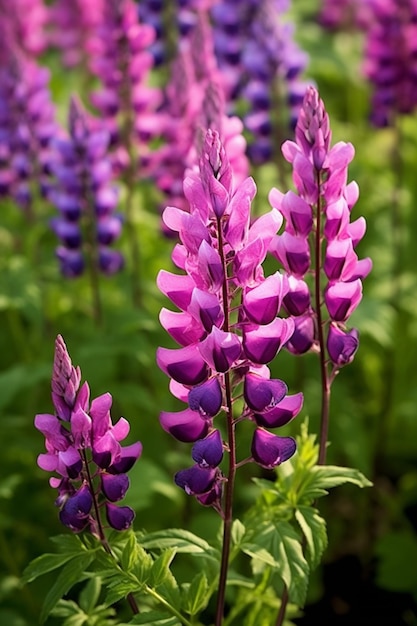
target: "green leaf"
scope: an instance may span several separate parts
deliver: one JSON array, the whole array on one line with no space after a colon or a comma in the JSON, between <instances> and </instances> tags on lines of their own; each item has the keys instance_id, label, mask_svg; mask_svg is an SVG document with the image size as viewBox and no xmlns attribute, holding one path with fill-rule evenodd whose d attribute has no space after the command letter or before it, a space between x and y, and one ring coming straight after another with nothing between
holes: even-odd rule
<instances>
[{"instance_id":1,"label":"green leaf","mask_svg":"<svg viewBox=\"0 0 417 626\"><path fill-rule=\"evenodd\" d=\"M129 532L125 545L122 552L121 559L121 563L122 569L126 572L130 572L143 555L143 550L138 544L135 534L133 532Z\"/></svg>"},{"instance_id":2,"label":"green leaf","mask_svg":"<svg viewBox=\"0 0 417 626\"><path fill-rule=\"evenodd\" d=\"M239 546L242 542L243 539L246 532L245 526L244 525L239 519L235 519L233 522L231 532L232 541L235 546Z\"/></svg>"},{"instance_id":3,"label":"green leaf","mask_svg":"<svg viewBox=\"0 0 417 626\"><path fill-rule=\"evenodd\" d=\"M326 548L328 543L326 523L315 508L301 505L295 510L295 516L306 539L307 545L307 556L311 570L317 567Z\"/></svg>"},{"instance_id":4,"label":"green leaf","mask_svg":"<svg viewBox=\"0 0 417 626\"><path fill-rule=\"evenodd\" d=\"M154 562L150 571L149 585L155 588L162 584L168 577L171 573L169 569L171 563L175 556L176 552L176 548L170 548L161 554Z\"/></svg>"},{"instance_id":5,"label":"green leaf","mask_svg":"<svg viewBox=\"0 0 417 626\"><path fill-rule=\"evenodd\" d=\"M188 588L184 606L184 610L192 616L196 615L207 606L210 597L208 594L208 589L209 587L207 578L204 572L200 572L197 576L194 577Z\"/></svg>"},{"instance_id":6,"label":"green leaf","mask_svg":"<svg viewBox=\"0 0 417 626\"><path fill-rule=\"evenodd\" d=\"M78 550L76 553L66 554L44 554L34 559L25 569L23 573L22 580L25 584L31 582L40 576L45 574L64 565L73 559L77 558L79 554Z\"/></svg>"},{"instance_id":7,"label":"green leaf","mask_svg":"<svg viewBox=\"0 0 417 626\"><path fill-rule=\"evenodd\" d=\"M107 583L107 592L104 604L106 607L110 606L123 599L127 597L130 593L134 593L140 590L140 585L133 580L120 574L121 575L115 575L113 579Z\"/></svg>"},{"instance_id":8,"label":"green leaf","mask_svg":"<svg viewBox=\"0 0 417 626\"><path fill-rule=\"evenodd\" d=\"M102 586L100 576L93 576L87 583L80 593L79 598L79 605L87 614L91 613L94 608L98 602Z\"/></svg>"},{"instance_id":9,"label":"green leaf","mask_svg":"<svg viewBox=\"0 0 417 626\"><path fill-rule=\"evenodd\" d=\"M51 537L51 541L56 545L59 552L62 553L78 553L82 550L85 550L85 546L78 535L72 534L63 534Z\"/></svg>"},{"instance_id":10,"label":"green leaf","mask_svg":"<svg viewBox=\"0 0 417 626\"><path fill-rule=\"evenodd\" d=\"M142 546L148 549L159 549L176 548L177 553L186 553L206 556L210 556L214 558L218 558L218 551L213 548L203 539L186 530L180 529L169 529L160 531L137 537Z\"/></svg>"},{"instance_id":11,"label":"green leaf","mask_svg":"<svg viewBox=\"0 0 417 626\"><path fill-rule=\"evenodd\" d=\"M310 498L312 490L320 495L326 495L328 489L347 483L353 484L361 488L373 486L372 484L358 469L345 467L325 465L326 466L316 466L310 469L308 485Z\"/></svg>"},{"instance_id":12,"label":"green leaf","mask_svg":"<svg viewBox=\"0 0 417 626\"><path fill-rule=\"evenodd\" d=\"M90 553L78 555L77 558L72 558L61 571L58 577L46 596L42 609L40 618L40 622L43 623L57 603L71 588L75 584L83 580L83 574L86 569L94 559L94 555Z\"/></svg>"}]
</instances>

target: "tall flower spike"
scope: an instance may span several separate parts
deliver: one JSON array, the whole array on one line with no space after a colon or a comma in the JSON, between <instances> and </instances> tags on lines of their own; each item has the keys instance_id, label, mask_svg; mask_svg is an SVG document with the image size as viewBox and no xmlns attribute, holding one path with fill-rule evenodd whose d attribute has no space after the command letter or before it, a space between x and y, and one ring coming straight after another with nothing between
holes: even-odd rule
<instances>
[{"instance_id":1,"label":"tall flower spike","mask_svg":"<svg viewBox=\"0 0 417 626\"><path fill-rule=\"evenodd\" d=\"M372 264L370 258L358 260L355 248L364 235L366 224L363 218L350 222L351 211L359 195L356 183L347 183L348 166L354 155L354 148L350 143L340 142L332 146L329 117L316 89L311 86L306 93L295 131L295 141L286 141L282 147L284 158L293 165L293 180L297 193L289 192L284 194L273 188L269 196L272 206L280 212L285 220L284 230L270 243L270 249L288 273L288 290L283 299L284 307L294 325L294 332L285 345L290 352L298 355L312 350L319 353L322 390L322 416L320 432L319 464L325 463L329 415L330 391L332 382L339 369L352 361L359 345L358 330L347 328L348 320L362 299L362 281L371 270ZM256 419L259 425L275 423L275 415L260 414ZM259 435L255 454L260 454L260 443L266 439Z\"/></svg>"},{"instance_id":2,"label":"tall flower spike","mask_svg":"<svg viewBox=\"0 0 417 626\"><path fill-rule=\"evenodd\" d=\"M38 464L41 469L58 474L50 479L51 486L58 489L56 504L60 510L59 516L62 523L75 532L87 529L102 541L106 541L100 512L104 504L108 525L117 530L124 530L132 524L135 515L131 507L114 505L125 497L130 482L126 474L141 454L142 446L140 441L124 447L119 444L129 433L129 424L123 417L114 425L110 415L112 400L110 394L105 394L89 402L89 388L86 382L80 387L81 372L79 367L74 368L62 336L56 338L52 385L52 396L57 415L39 414L35 416L35 426L45 437L46 452L38 456Z\"/></svg>"},{"instance_id":3,"label":"tall flower spike","mask_svg":"<svg viewBox=\"0 0 417 626\"><path fill-rule=\"evenodd\" d=\"M69 137L54 140L55 158L50 164L50 168L56 179L56 184L48 195L59 211L59 216L53 219L51 225L61 243L56 252L63 275L69 277L76 277L83 273L87 260L90 272L100 271L108 275L115 273L123 267L123 258L120 252L113 250L111 246L121 234L122 218L115 211L118 200L118 191L112 180L111 168L108 151L110 137L107 131L96 128L96 121L89 116L74 96L71 100L68 121Z\"/></svg>"},{"instance_id":4,"label":"tall flower spike","mask_svg":"<svg viewBox=\"0 0 417 626\"><path fill-rule=\"evenodd\" d=\"M197 465L179 472L174 480L203 504L222 512L222 491L224 476L218 467L227 449L230 465L228 479L230 485L236 468L235 425L232 405L239 384L243 381L245 406L240 419L248 419L267 428L276 428L290 421L302 408L302 394L287 396L287 386L282 380L270 380L268 367L259 368L270 361L291 336L294 328L293 320L278 317L282 302L288 291L288 279L278 272L265 278L261 265L267 249L282 221L276 209L250 223L250 204L256 190L253 180L248 178L236 187L226 148L215 130L210 129L206 132L199 162L199 175L192 170L183 183L189 206L188 211L172 207L166 208L163 217L168 227L178 232L180 241L173 253L173 260L187 273L178 276L162 271L158 278L158 287L181 310L170 314L165 308L161 313L161 321L180 346L176 349L158 348L157 364L172 380L171 389L178 398L188 403L188 408L176 413L162 412L160 418L162 427L181 442L194 442L192 457ZM265 460L256 433L253 457L255 461L272 467L289 458L296 448L284 442L285 451ZM228 441L224 448L214 422L225 419ZM282 438L274 435L278 444Z\"/></svg>"}]
</instances>

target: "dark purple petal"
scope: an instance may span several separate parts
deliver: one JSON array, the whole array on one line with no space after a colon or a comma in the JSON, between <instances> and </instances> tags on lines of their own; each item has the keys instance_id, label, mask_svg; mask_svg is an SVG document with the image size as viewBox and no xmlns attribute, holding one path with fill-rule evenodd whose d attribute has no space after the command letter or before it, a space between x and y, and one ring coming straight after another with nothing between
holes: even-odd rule
<instances>
[{"instance_id":1,"label":"dark purple petal","mask_svg":"<svg viewBox=\"0 0 417 626\"><path fill-rule=\"evenodd\" d=\"M192 293L191 301L187 311L189 313L197 320L198 320L207 332L211 332L213 326L219 327L223 324L224 318L223 310L217 296L197 288L195 288Z\"/></svg>"},{"instance_id":2,"label":"dark purple petal","mask_svg":"<svg viewBox=\"0 0 417 626\"><path fill-rule=\"evenodd\" d=\"M185 442L192 442L205 436L207 433L210 426L210 420L204 419L201 417L199 412L188 409L178 412L161 412L159 417L162 428L167 432L180 441Z\"/></svg>"},{"instance_id":3,"label":"dark purple petal","mask_svg":"<svg viewBox=\"0 0 417 626\"><path fill-rule=\"evenodd\" d=\"M290 458L296 452L296 443L294 439L290 437L281 437L271 433L263 429L257 428L254 432L251 449L253 460L264 468L271 469L279 465Z\"/></svg>"},{"instance_id":4,"label":"dark purple petal","mask_svg":"<svg viewBox=\"0 0 417 626\"><path fill-rule=\"evenodd\" d=\"M193 446L192 451L192 458L202 467L216 467L221 463L223 456L223 445L221 435L218 430L214 430L203 439L198 440Z\"/></svg>"},{"instance_id":5,"label":"dark purple petal","mask_svg":"<svg viewBox=\"0 0 417 626\"><path fill-rule=\"evenodd\" d=\"M110 432L108 432L98 439L93 439L92 450L93 461L102 469L106 469L115 462L119 460L121 447Z\"/></svg>"},{"instance_id":6,"label":"dark purple petal","mask_svg":"<svg viewBox=\"0 0 417 626\"><path fill-rule=\"evenodd\" d=\"M105 509L106 507L106 514L109 525L114 529L119 531L128 529L131 525L134 519L135 515L134 511L130 507L126 506L120 507L116 505L106 502Z\"/></svg>"},{"instance_id":7,"label":"dark purple petal","mask_svg":"<svg viewBox=\"0 0 417 626\"><path fill-rule=\"evenodd\" d=\"M325 302L330 316L333 321L344 322L349 317L359 304L362 298L362 284L360 278L352 282L337 282L329 285L325 292Z\"/></svg>"},{"instance_id":8,"label":"dark purple petal","mask_svg":"<svg viewBox=\"0 0 417 626\"><path fill-rule=\"evenodd\" d=\"M176 473L174 478L175 482L179 487L183 488L188 495L204 494L210 490L215 480L217 473L215 468L203 468L197 464L192 467L182 470Z\"/></svg>"},{"instance_id":9,"label":"dark purple petal","mask_svg":"<svg viewBox=\"0 0 417 626\"><path fill-rule=\"evenodd\" d=\"M288 390L287 386L284 381L277 379L266 379L253 373L249 373L245 376L244 387L244 395L247 405L254 411L261 412L273 407L283 400Z\"/></svg>"},{"instance_id":10,"label":"dark purple petal","mask_svg":"<svg viewBox=\"0 0 417 626\"><path fill-rule=\"evenodd\" d=\"M357 329L354 328L347 332L342 330L336 324L330 323L327 341L327 348L330 358L335 366L343 366L352 362L355 354L359 346L359 335Z\"/></svg>"},{"instance_id":11,"label":"dark purple petal","mask_svg":"<svg viewBox=\"0 0 417 626\"><path fill-rule=\"evenodd\" d=\"M291 353L299 355L308 352L313 345L315 338L315 325L313 317L309 314L293 318L295 323L294 332L285 346Z\"/></svg>"},{"instance_id":12,"label":"dark purple petal","mask_svg":"<svg viewBox=\"0 0 417 626\"><path fill-rule=\"evenodd\" d=\"M214 484L209 491L203 494L196 496L196 499L204 506L220 505L222 494L222 482L216 480Z\"/></svg>"},{"instance_id":13,"label":"dark purple petal","mask_svg":"<svg viewBox=\"0 0 417 626\"><path fill-rule=\"evenodd\" d=\"M67 498L63 505L59 515L61 522L75 532L78 532L84 529L89 523L89 515L92 505L92 497L89 489L86 485L82 485L78 491L73 495Z\"/></svg>"},{"instance_id":14,"label":"dark purple petal","mask_svg":"<svg viewBox=\"0 0 417 626\"><path fill-rule=\"evenodd\" d=\"M127 446L121 447L120 454L116 462L112 464L107 468L107 472L113 474L127 473L133 466L140 456L142 452L142 445L140 441L135 443Z\"/></svg>"},{"instance_id":15,"label":"dark purple petal","mask_svg":"<svg viewBox=\"0 0 417 626\"><path fill-rule=\"evenodd\" d=\"M113 474L101 473L101 486L103 493L106 498L112 502L115 502L123 499L129 487L129 480L126 474Z\"/></svg>"},{"instance_id":16,"label":"dark purple petal","mask_svg":"<svg viewBox=\"0 0 417 626\"><path fill-rule=\"evenodd\" d=\"M214 417L220 410L223 398L221 386L218 377L213 377L207 381L191 389L188 396L189 407L194 411L198 411L202 417Z\"/></svg>"}]
</instances>

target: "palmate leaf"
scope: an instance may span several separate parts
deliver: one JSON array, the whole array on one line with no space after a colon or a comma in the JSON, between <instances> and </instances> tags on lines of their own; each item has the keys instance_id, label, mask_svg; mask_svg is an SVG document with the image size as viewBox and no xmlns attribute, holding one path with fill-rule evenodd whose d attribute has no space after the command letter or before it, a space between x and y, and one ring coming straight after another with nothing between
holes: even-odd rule
<instances>
[{"instance_id":1,"label":"palmate leaf","mask_svg":"<svg viewBox=\"0 0 417 626\"><path fill-rule=\"evenodd\" d=\"M302 606L305 601L308 587L309 567L303 553L299 535L289 522L280 521L275 524L267 522L252 530L250 543L243 542L242 550L256 561L261 561L276 571L285 583L288 589L291 602Z\"/></svg>"}]
</instances>

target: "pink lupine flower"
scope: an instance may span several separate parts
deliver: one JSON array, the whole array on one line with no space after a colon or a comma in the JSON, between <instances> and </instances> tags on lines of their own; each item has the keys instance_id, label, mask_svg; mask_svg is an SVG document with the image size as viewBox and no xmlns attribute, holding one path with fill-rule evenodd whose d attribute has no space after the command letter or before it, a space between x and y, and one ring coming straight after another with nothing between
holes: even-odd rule
<instances>
[{"instance_id":1,"label":"pink lupine flower","mask_svg":"<svg viewBox=\"0 0 417 626\"><path fill-rule=\"evenodd\" d=\"M354 155L354 148L350 143L339 142L332 146L329 117L315 87L311 87L307 90L295 131L295 141L288 141L283 144L282 151L285 158L293 166L293 180L297 193L290 191L284 194L276 189L271 190L269 198L272 205L285 219L285 228L269 245L270 250L283 266L288 274L288 288L283 299L283 305L294 324L294 330L286 345L292 353L301 354L310 350L327 350L327 357L332 364L334 374L337 369L351 361L358 346L357 330L347 331L346 323L362 299L362 281L371 270L372 264L370 259L359 259L354 249L365 234L366 224L363 216L351 223L351 211L358 198L359 192L356 182L347 183L348 167Z\"/></svg>"},{"instance_id":2,"label":"pink lupine flower","mask_svg":"<svg viewBox=\"0 0 417 626\"><path fill-rule=\"evenodd\" d=\"M254 221L250 219L251 202L257 189L250 177L236 186L225 149L217 132L210 129L206 134L199 162L199 173L191 170L184 182L185 195L189 202L187 209L167 207L162 215L168 227L178 233L180 243L175 247L172 257L182 275L161 271L157 280L159 288L181 310L177 312L161 311L161 323L181 347L174 349L158 348L156 357L158 365L171 379L170 389L175 396L188 404L188 408L175 413L161 412L160 419L162 427L179 441L194 442L192 457L197 464L176 474L175 482L203 504L212 506L223 515L222 493L225 477L219 468L226 451L235 458L235 445L231 439L224 445L215 424L225 417L229 429L235 430L238 420L249 419L256 424L251 458L264 467L274 467L286 460L295 452L295 440L271 434L273 445L272 457L265 441L266 428L277 428L289 422L302 408L302 394L288 397L286 384L278 379L270 380L267 364L290 338L294 329L294 320L279 317L281 305L289 289L287 277L279 272L265 278L262 267L267 250L283 220L275 209ZM233 413L233 399L241 382L244 389L244 409L240 416Z\"/></svg>"},{"instance_id":3,"label":"pink lupine flower","mask_svg":"<svg viewBox=\"0 0 417 626\"><path fill-rule=\"evenodd\" d=\"M58 474L50 479L50 485L58 490L56 504L60 509L59 515L61 522L75 532L88 529L102 540L104 539L103 522L97 513L104 504L108 525L117 530L125 530L133 523L134 513L130 507L114 505L124 498L129 486L128 472L142 453L142 445L139 441L124 447L120 443L128 436L130 425L126 419L120 418L114 425L110 413L112 398L110 394L106 393L90 401L89 385L86 381L80 388L81 372L79 367L74 367L62 337L58 336L55 343L55 352L52 379L52 398L56 414L38 414L35 418L35 427L44 435L46 452L38 456L38 464L41 469Z\"/></svg>"}]
</instances>

